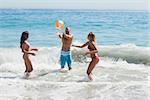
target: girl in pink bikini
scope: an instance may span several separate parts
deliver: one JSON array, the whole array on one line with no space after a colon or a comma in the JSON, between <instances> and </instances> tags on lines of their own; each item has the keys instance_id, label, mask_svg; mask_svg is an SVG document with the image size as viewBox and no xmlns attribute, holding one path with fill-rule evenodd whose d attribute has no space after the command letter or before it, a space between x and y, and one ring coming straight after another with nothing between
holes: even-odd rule
<instances>
[{"instance_id":1,"label":"girl in pink bikini","mask_svg":"<svg viewBox=\"0 0 150 100\"><path fill-rule=\"evenodd\" d=\"M98 53L98 50L96 46L96 38L94 33L92 32L90 32L87 37L88 41L84 44L82 46L72 45L72 46L80 48L86 47L87 46L89 50L89 52L86 52L85 55L90 54L91 55L91 59L92 59L88 67L87 72L88 78L91 80L93 80L92 73L92 71L96 65L99 61L100 58L99 57L97 53Z\"/></svg>"},{"instance_id":2,"label":"girl in pink bikini","mask_svg":"<svg viewBox=\"0 0 150 100\"><path fill-rule=\"evenodd\" d=\"M20 40L20 48L22 49L24 62L26 67L25 74L26 78L27 77L30 75L30 71L31 73L33 69L31 61L29 57L29 55L31 55L35 56L35 53L31 51L38 51L38 49L34 48L30 48L30 45L28 41L29 34L28 31L26 31L22 33Z\"/></svg>"}]
</instances>

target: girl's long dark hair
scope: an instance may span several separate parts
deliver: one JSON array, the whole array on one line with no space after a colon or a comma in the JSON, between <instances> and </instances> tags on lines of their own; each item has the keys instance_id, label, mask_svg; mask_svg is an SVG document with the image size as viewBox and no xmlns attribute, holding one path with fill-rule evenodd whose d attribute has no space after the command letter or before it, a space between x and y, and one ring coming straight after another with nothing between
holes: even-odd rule
<instances>
[{"instance_id":1,"label":"girl's long dark hair","mask_svg":"<svg viewBox=\"0 0 150 100\"><path fill-rule=\"evenodd\" d=\"M24 33L23 31L20 39L20 48L22 48L22 46L26 39L27 41L29 34L29 32L28 31L24 31Z\"/></svg>"}]
</instances>

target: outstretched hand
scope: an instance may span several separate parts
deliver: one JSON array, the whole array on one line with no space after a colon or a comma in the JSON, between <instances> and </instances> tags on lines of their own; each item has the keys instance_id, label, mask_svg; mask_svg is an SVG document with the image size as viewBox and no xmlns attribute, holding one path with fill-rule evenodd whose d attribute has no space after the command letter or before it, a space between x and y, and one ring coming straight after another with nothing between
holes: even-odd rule
<instances>
[{"instance_id":1,"label":"outstretched hand","mask_svg":"<svg viewBox=\"0 0 150 100\"><path fill-rule=\"evenodd\" d=\"M62 38L63 33L61 33L57 32L56 35L60 37L58 38Z\"/></svg>"},{"instance_id":2,"label":"outstretched hand","mask_svg":"<svg viewBox=\"0 0 150 100\"><path fill-rule=\"evenodd\" d=\"M74 45L72 45L72 47L77 47Z\"/></svg>"},{"instance_id":3,"label":"outstretched hand","mask_svg":"<svg viewBox=\"0 0 150 100\"><path fill-rule=\"evenodd\" d=\"M35 56L36 54L35 53L31 53L31 55Z\"/></svg>"}]
</instances>

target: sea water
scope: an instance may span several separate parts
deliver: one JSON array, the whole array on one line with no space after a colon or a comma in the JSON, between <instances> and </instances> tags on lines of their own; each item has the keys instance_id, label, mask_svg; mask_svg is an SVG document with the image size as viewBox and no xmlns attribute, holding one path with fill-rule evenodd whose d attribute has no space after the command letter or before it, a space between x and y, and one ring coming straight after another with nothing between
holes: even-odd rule
<instances>
[{"instance_id":1,"label":"sea water","mask_svg":"<svg viewBox=\"0 0 150 100\"><path fill-rule=\"evenodd\" d=\"M150 13L147 11L115 11L83 10L60 10L40 9L36 10L30 9L1 9L0 12L0 100L149 100L150 98L150 36L150 26L149 17ZM71 27L71 30L74 37L73 44L81 45L87 41L87 36L90 31L94 32L96 36L97 42L97 46L99 50L99 55L101 56L100 61L95 68L93 72L94 76L94 81L90 82L87 79L86 71L90 60L89 56L84 56L84 53L89 50L87 48L81 49L71 47L73 61L72 66L72 71L65 73L61 73L57 70L60 68L59 59L61 47L61 42L55 33L64 31L64 29L60 31L55 28L55 21L59 19L64 21L65 25ZM29 56L32 61L34 70L31 75L28 79L24 79L24 74L25 66L22 57L22 53L19 47L20 38L22 31L29 31L30 35L29 37L29 41L32 47L37 47L39 50L35 56Z\"/></svg>"}]
</instances>

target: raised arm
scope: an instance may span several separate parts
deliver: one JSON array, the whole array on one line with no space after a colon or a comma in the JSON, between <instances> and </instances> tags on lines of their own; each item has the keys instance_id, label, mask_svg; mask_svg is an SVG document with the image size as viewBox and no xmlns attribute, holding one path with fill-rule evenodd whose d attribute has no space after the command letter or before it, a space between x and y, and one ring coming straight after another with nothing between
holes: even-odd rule
<instances>
[{"instance_id":1,"label":"raised arm","mask_svg":"<svg viewBox=\"0 0 150 100\"><path fill-rule=\"evenodd\" d=\"M63 33L56 32L58 33L56 33L60 39L63 37Z\"/></svg>"},{"instance_id":2,"label":"raised arm","mask_svg":"<svg viewBox=\"0 0 150 100\"><path fill-rule=\"evenodd\" d=\"M69 39L70 39L74 36L70 35L63 33L64 38Z\"/></svg>"},{"instance_id":3,"label":"raised arm","mask_svg":"<svg viewBox=\"0 0 150 100\"><path fill-rule=\"evenodd\" d=\"M34 51L38 51L38 49L36 48L32 48L29 50Z\"/></svg>"},{"instance_id":4,"label":"raised arm","mask_svg":"<svg viewBox=\"0 0 150 100\"><path fill-rule=\"evenodd\" d=\"M80 46L76 45L71 45L74 47L82 48L86 47L89 43L90 42L86 42L86 43Z\"/></svg>"}]
</instances>

